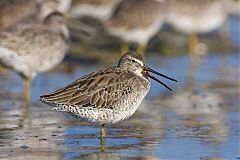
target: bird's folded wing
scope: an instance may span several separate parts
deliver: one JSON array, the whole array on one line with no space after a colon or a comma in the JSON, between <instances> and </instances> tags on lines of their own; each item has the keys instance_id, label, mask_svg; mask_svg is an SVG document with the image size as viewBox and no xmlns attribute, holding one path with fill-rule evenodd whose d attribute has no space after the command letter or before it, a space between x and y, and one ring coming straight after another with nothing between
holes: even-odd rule
<instances>
[{"instance_id":1,"label":"bird's folded wing","mask_svg":"<svg viewBox=\"0 0 240 160\"><path fill-rule=\"evenodd\" d=\"M53 106L59 106L64 105L77 107L81 108L82 107L105 108L113 108L118 101L126 95L132 92L132 85L134 78L134 76L127 72L121 72L111 68L109 69L94 73L77 80L68 86L64 88L58 90L48 95L40 96L42 101ZM114 72L111 71L114 70Z\"/></svg>"}]
</instances>

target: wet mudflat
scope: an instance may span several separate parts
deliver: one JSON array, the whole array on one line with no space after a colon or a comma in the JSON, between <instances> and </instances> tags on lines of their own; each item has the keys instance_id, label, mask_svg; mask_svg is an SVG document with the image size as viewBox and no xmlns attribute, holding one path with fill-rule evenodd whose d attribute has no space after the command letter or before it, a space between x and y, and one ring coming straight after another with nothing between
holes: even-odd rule
<instances>
[{"instance_id":1,"label":"wet mudflat","mask_svg":"<svg viewBox=\"0 0 240 160\"><path fill-rule=\"evenodd\" d=\"M106 67L101 65L77 66L71 66L71 73L66 68L66 64L62 64L55 72L40 74L33 82L31 92L31 101L29 105L24 104L21 99L22 82L18 75L12 72L9 73L7 81L1 76L0 81L0 159L141 159L204 159L208 160L217 159L240 159L239 146L240 121L239 96L239 53L225 54L227 55L214 54L210 54L204 57L199 67L195 69L190 67L189 58L185 56L174 57L146 56L146 64L154 69L166 74L179 80L179 83L165 82L175 90L172 93L156 83L152 82L151 90L135 114L129 119L117 124L107 126L106 135L105 151L101 152L99 134L100 129L99 126L86 122L82 122L75 118L65 114L50 110L50 108L38 101L40 95L48 93L68 84L81 76L101 68Z\"/></svg>"}]
</instances>

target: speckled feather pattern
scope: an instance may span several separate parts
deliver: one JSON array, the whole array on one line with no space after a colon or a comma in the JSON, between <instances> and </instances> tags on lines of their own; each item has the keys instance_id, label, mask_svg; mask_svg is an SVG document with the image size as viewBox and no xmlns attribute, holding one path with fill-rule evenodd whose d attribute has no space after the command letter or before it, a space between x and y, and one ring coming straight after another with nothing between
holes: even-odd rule
<instances>
[{"instance_id":1,"label":"speckled feather pattern","mask_svg":"<svg viewBox=\"0 0 240 160\"><path fill-rule=\"evenodd\" d=\"M108 69L93 73L77 80L68 86L56 91L49 95L41 96L41 101L48 104L52 106L54 110L57 110L71 113L89 121L96 122L101 124L110 123L115 123L125 119L132 115L136 110L145 96L148 92L150 87L150 82L146 78L139 76L132 72L124 70L118 67L110 67Z\"/></svg>"}]
</instances>

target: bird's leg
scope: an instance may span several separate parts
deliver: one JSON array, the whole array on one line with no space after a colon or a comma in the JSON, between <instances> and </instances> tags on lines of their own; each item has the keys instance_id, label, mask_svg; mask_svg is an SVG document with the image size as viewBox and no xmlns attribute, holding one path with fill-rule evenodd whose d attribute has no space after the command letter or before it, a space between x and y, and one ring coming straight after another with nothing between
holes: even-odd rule
<instances>
[{"instance_id":1,"label":"bird's leg","mask_svg":"<svg viewBox=\"0 0 240 160\"><path fill-rule=\"evenodd\" d=\"M101 138L105 138L105 131L104 126L105 128L105 124L102 124L101 127Z\"/></svg>"},{"instance_id":2,"label":"bird's leg","mask_svg":"<svg viewBox=\"0 0 240 160\"><path fill-rule=\"evenodd\" d=\"M32 79L29 77L28 78L24 78L24 100L27 102L29 102L30 98L30 94L31 82Z\"/></svg>"},{"instance_id":3,"label":"bird's leg","mask_svg":"<svg viewBox=\"0 0 240 160\"><path fill-rule=\"evenodd\" d=\"M146 50L146 45L144 44L139 44L137 48L137 52L142 54L143 56Z\"/></svg>"},{"instance_id":4,"label":"bird's leg","mask_svg":"<svg viewBox=\"0 0 240 160\"><path fill-rule=\"evenodd\" d=\"M5 67L1 65L0 66L0 74L3 75L4 79L8 79L7 78L8 69Z\"/></svg>"},{"instance_id":5,"label":"bird's leg","mask_svg":"<svg viewBox=\"0 0 240 160\"><path fill-rule=\"evenodd\" d=\"M128 51L129 50L129 46L128 43L123 42L121 45L121 55L122 55Z\"/></svg>"},{"instance_id":6,"label":"bird's leg","mask_svg":"<svg viewBox=\"0 0 240 160\"><path fill-rule=\"evenodd\" d=\"M188 38L189 38L188 41L189 52L191 57L191 61L192 65L194 63L198 63L199 59L198 50L198 38L196 34L190 34Z\"/></svg>"},{"instance_id":7,"label":"bird's leg","mask_svg":"<svg viewBox=\"0 0 240 160\"><path fill-rule=\"evenodd\" d=\"M25 101L23 101L22 106L22 119L20 119L19 124L21 126L23 126L32 127L32 123L31 114L29 107L29 103Z\"/></svg>"},{"instance_id":8,"label":"bird's leg","mask_svg":"<svg viewBox=\"0 0 240 160\"><path fill-rule=\"evenodd\" d=\"M188 87L186 87L190 90L191 90L194 84L196 73L197 70L199 65L200 59L200 57L198 51L198 38L196 34L191 34L190 33L188 42L189 44L189 52L191 60L191 66L189 68L188 79L187 81Z\"/></svg>"},{"instance_id":9,"label":"bird's leg","mask_svg":"<svg viewBox=\"0 0 240 160\"><path fill-rule=\"evenodd\" d=\"M105 133L104 126L106 125L102 124L101 127L101 138L100 136L101 140L101 151L104 152L105 148Z\"/></svg>"},{"instance_id":10,"label":"bird's leg","mask_svg":"<svg viewBox=\"0 0 240 160\"><path fill-rule=\"evenodd\" d=\"M188 68L188 72L186 84L188 86L186 86L189 91L192 91L195 84L195 80L196 74L198 68L198 64L196 63L192 63L190 67Z\"/></svg>"}]
</instances>

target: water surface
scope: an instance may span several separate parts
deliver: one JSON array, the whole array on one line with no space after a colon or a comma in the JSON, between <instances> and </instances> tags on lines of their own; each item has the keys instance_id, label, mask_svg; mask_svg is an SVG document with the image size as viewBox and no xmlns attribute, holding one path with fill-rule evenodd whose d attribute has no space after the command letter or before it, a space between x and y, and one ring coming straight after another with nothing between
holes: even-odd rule
<instances>
[{"instance_id":1,"label":"water surface","mask_svg":"<svg viewBox=\"0 0 240 160\"><path fill-rule=\"evenodd\" d=\"M135 114L129 119L117 124L107 126L107 133L105 151L101 152L100 148L99 131L99 126L89 123L81 121L68 115L53 111L47 106L38 101L40 95L51 92L70 83L74 80L86 74L106 66L99 65L77 66L71 67L71 72L67 72L65 63L52 72L38 75L33 82L31 92L31 102L28 106L22 102L21 97L22 84L21 79L17 74L10 72L7 80L0 78L1 85L0 98L0 159L7 159L123 159L228 159L240 159L239 148L239 100L239 54L233 53L225 55L215 54L210 54L204 57L199 67L193 70L189 69L190 64L188 56L171 57L147 56L146 63L152 68L179 80L178 84L164 80L175 92L171 92L154 82L152 82L151 90ZM194 73L190 77L189 73Z\"/></svg>"}]
</instances>

